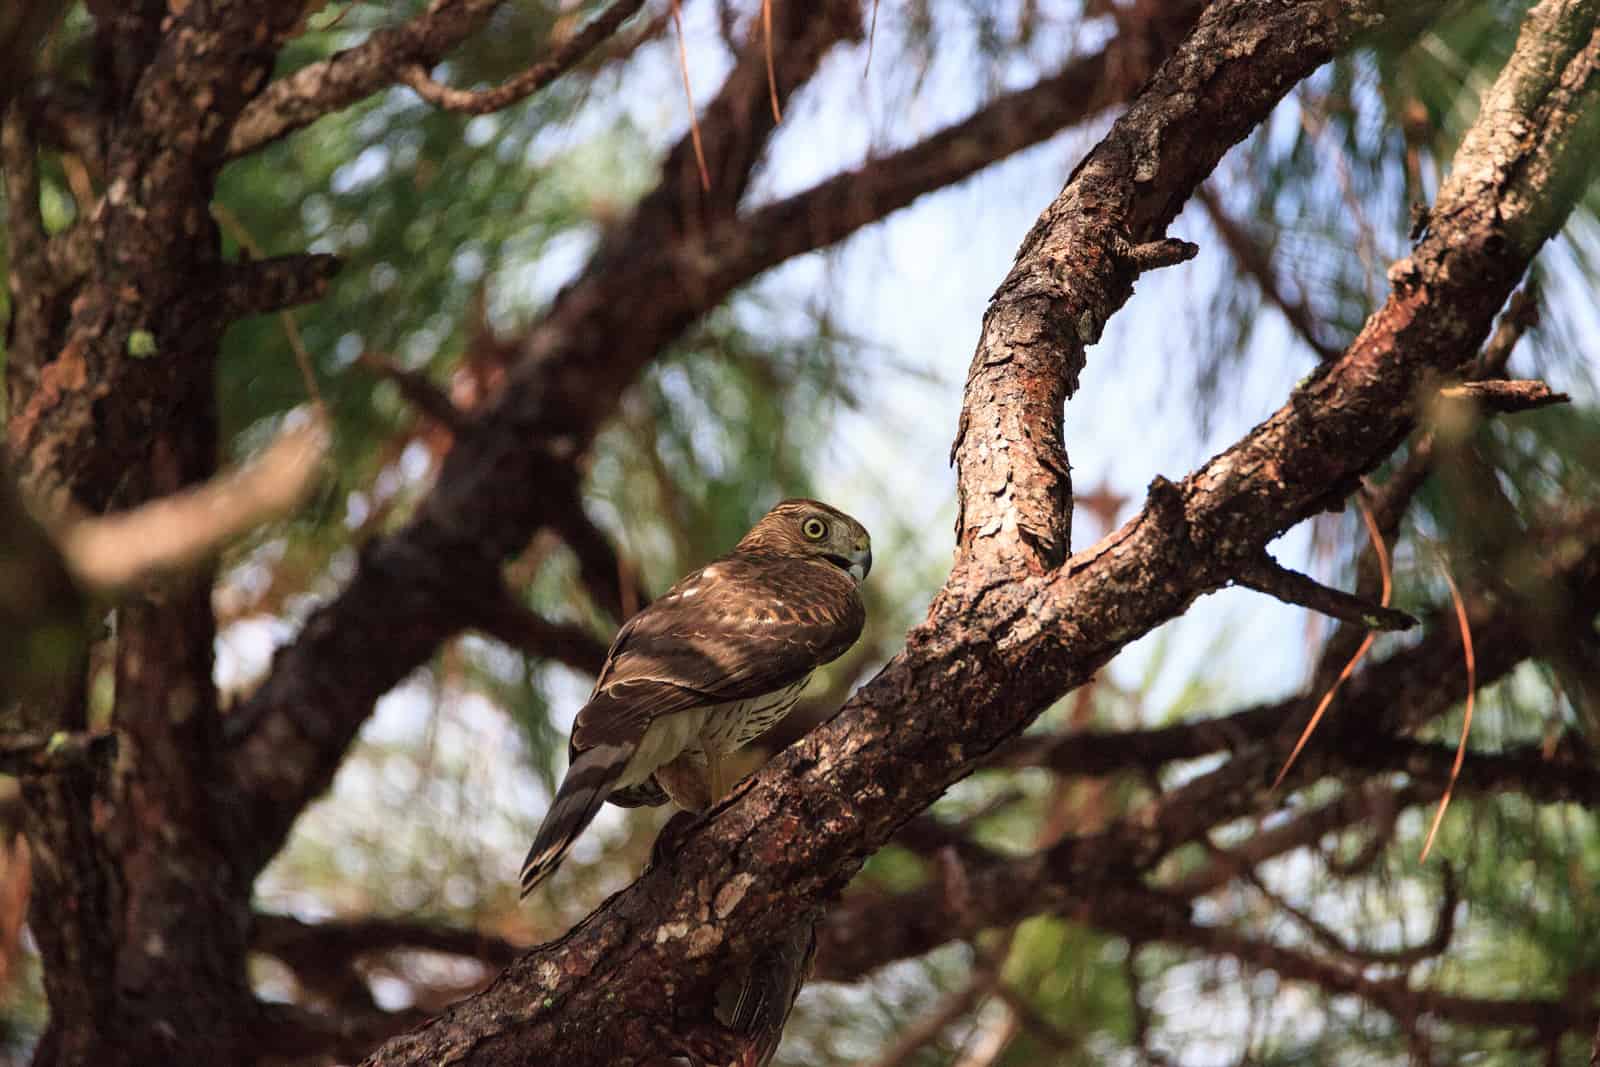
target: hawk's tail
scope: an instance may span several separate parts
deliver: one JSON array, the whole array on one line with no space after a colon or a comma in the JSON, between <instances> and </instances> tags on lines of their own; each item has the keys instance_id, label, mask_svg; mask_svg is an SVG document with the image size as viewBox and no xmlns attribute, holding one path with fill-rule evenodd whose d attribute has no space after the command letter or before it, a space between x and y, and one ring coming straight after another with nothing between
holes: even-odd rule
<instances>
[{"instance_id":1,"label":"hawk's tail","mask_svg":"<svg viewBox=\"0 0 1600 1067\"><path fill-rule=\"evenodd\" d=\"M637 746L632 743L596 745L577 754L570 766L545 817L521 870L521 895L525 897L557 868L571 845L592 820L612 790L612 786L627 766Z\"/></svg>"}]
</instances>

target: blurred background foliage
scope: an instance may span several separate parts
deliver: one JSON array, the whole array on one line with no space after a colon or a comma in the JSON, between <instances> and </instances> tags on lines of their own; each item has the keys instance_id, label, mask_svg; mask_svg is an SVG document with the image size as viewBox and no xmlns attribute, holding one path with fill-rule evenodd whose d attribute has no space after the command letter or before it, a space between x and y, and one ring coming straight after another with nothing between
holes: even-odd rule
<instances>
[{"instance_id":1,"label":"blurred background foliage","mask_svg":"<svg viewBox=\"0 0 1600 1067\"><path fill-rule=\"evenodd\" d=\"M436 473L450 435L410 404L385 368L423 375L465 409L488 402L522 331L653 182L661 150L685 129L677 56L664 3L651 3L599 57L518 107L476 119L439 111L395 88L227 167L216 203L230 254L334 251L346 265L327 298L294 314L338 430L333 477L304 513L235 546L219 586L219 682L234 696L248 691L309 607L339 588L364 540L403 522ZM942 465L982 304L1026 227L1101 126L1064 135L919 204L843 247L772 271L698 324L633 386L590 457L583 506L654 592L729 545L778 497L821 495L861 515L875 535L869 630L862 647L813 683L820 718L894 650L942 578L950 553L951 479ZM1180 474L1277 405L1287 387L1349 341L1386 292L1385 274L1514 40L1525 2L1465 1L1410 48L1381 41L1318 72L1227 160L1173 230L1203 245L1194 267L1149 278L1098 348L1066 429L1081 492L1079 545L1110 529L1154 473ZM663 812L607 812L546 895L519 907L514 870L565 760L565 732L589 679L482 637L463 636L383 702L357 750L258 886L261 908L313 919L377 914L436 920L529 942L557 935L640 870ZM1405 1063L1417 1051L1403 1026L1364 1003L1186 950L1129 943L1062 918L1040 917L846 985L815 984L802 995L779 1062L797 1064L1280 1063ZM1288 855L1207 899L1205 916L1296 947L1316 946L1274 897L1369 946L1425 939L1449 869L1463 901L1450 951L1413 969L1412 981L1485 996L1555 996L1600 972L1595 900L1600 841L1592 812L1499 796L1457 799L1434 864L1415 863L1425 818L1409 812L1377 865L1342 877L1318 854ZM1140 0L887 0L878 6L869 72L865 46L836 57L795 103L751 198L756 201L903 142L1099 47ZM1594 401L1599 188L1533 272L1542 315L1515 352L1516 373L1543 376L1581 402L1485 425L1471 439L1527 525L1598 495L1600 432ZM1043 716L1038 730L1159 726L1295 690L1314 662L1320 623L1253 596L1227 594L1132 650L1094 685ZM1020 854L1117 817L1157 784L1129 775L1075 781L1032 770L985 772L951 790L934 812L995 851ZM282 321L261 316L229 333L218 388L228 457L249 456L307 396ZM460 87L497 83L602 5L514 0L434 74ZM1472 504L1439 478L1422 491L1397 555L1398 605L1441 603L1440 559L1458 560ZM1488 748L1545 739L1581 722L1552 671L1528 666L1483 694L1473 737ZM381 1006L438 1006L492 975L481 966L414 953L371 958L363 971ZM567 548L542 536L513 567L533 608L608 636L616 621L589 601ZM285 51L280 73L337 51L423 4L331 3ZM684 6L690 75L703 102L729 64L729 35L758 5L692 0ZM1348 514L1286 539L1283 560L1345 585L1361 536ZM0 1022L14 1053L38 1031L43 1003L19 918L0 911L0 934L23 937ZM1498 1031L1430 1024L1433 1063L1525 1064L1530 1051ZM900 891L939 877L933 858L894 845L869 862L855 891ZM71 161L51 160L42 178L46 221L58 229L80 208ZM69 78L81 62L87 19L75 11L50 43L48 64ZM263 956L257 980L273 997L314 998L285 966ZM967 994L965 1006L914 1049L897 1046L909 1028ZM1198 773L1204 763L1167 769L1167 786ZM1588 1049L1570 1041L1563 1062L1583 1063ZM1460 711L1435 727L1452 740Z\"/></svg>"}]
</instances>

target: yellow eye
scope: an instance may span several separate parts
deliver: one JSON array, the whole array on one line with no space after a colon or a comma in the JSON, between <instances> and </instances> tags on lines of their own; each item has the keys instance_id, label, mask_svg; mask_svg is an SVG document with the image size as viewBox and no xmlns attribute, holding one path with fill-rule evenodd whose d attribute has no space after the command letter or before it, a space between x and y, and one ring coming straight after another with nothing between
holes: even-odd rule
<instances>
[{"instance_id":1,"label":"yellow eye","mask_svg":"<svg viewBox=\"0 0 1600 1067\"><path fill-rule=\"evenodd\" d=\"M806 538L815 541L820 541L827 535L828 529L827 525L822 519L813 516L806 519L802 524L802 531Z\"/></svg>"}]
</instances>

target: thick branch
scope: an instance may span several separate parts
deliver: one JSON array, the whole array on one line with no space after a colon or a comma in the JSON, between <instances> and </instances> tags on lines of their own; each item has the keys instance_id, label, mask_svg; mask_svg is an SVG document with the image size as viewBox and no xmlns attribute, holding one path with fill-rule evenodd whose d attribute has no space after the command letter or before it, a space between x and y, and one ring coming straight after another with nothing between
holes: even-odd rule
<instances>
[{"instance_id":1,"label":"thick branch","mask_svg":"<svg viewBox=\"0 0 1600 1067\"><path fill-rule=\"evenodd\" d=\"M304 425L288 428L257 457L235 469L221 473L206 482L157 499L131 510L104 515L77 515L61 522L55 532L68 567L85 586L104 593L123 590L159 576L183 570L217 554L230 540L255 527L291 511L313 486L329 444L329 427L315 419Z\"/></svg>"},{"instance_id":2,"label":"thick branch","mask_svg":"<svg viewBox=\"0 0 1600 1067\"><path fill-rule=\"evenodd\" d=\"M1182 844L1203 840L1216 826L1269 809L1267 783L1282 757L1270 740L1309 710L1302 696L1208 720L1159 729L1106 734L1071 734L1038 742L1023 737L1012 743L1001 765L1045 765L1060 773L1102 773L1133 768L1158 769L1163 763L1228 751L1234 759L1162 796L1149 807L1092 838L1067 839L1049 853L979 870L970 897L983 905L961 916L951 916L934 891L878 902L851 899L823 925L818 974L842 980L1014 919L1016 915L1056 909L1066 891L1092 896L1088 882L1105 878L1104 865L1137 856L1148 864ZM1409 770L1420 780L1393 792L1383 805L1362 793L1350 793L1261 832L1209 866L1163 888L1185 899L1218 890L1238 876L1242 864L1259 862L1313 842L1332 831L1368 820L1385 805L1392 812L1430 801L1442 793L1453 754L1427 745L1425 761L1413 755L1418 746L1398 736L1442 714L1465 695L1458 639L1447 618L1434 619L1423 642L1372 664L1351 680L1316 743L1290 775L1289 785L1296 788L1351 771ZM1481 642L1478 685L1492 685L1541 648L1513 604L1480 609L1471 623ZM1549 580L1561 583L1590 610L1600 610L1600 548L1590 547L1579 557L1553 561ZM1544 787L1549 801L1583 797L1568 774L1552 773ZM1510 778L1476 770L1462 780L1487 789ZM1591 531L1573 538L1588 546L1600 541ZM1574 792L1559 793L1564 780Z\"/></svg>"}]
</instances>

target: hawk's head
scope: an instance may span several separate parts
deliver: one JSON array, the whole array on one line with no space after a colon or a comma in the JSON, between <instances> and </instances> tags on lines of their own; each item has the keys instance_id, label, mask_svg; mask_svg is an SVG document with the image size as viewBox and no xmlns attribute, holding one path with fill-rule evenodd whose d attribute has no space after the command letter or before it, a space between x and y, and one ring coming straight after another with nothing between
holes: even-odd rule
<instances>
[{"instance_id":1,"label":"hawk's head","mask_svg":"<svg viewBox=\"0 0 1600 1067\"><path fill-rule=\"evenodd\" d=\"M869 534L859 522L839 510L814 500L800 498L782 501L771 509L739 542L738 550L777 552L785 555L814 557L832 564L849 573L858 583L864 580L871 566L872 558Z\"/></svg>"}]
</instances>

